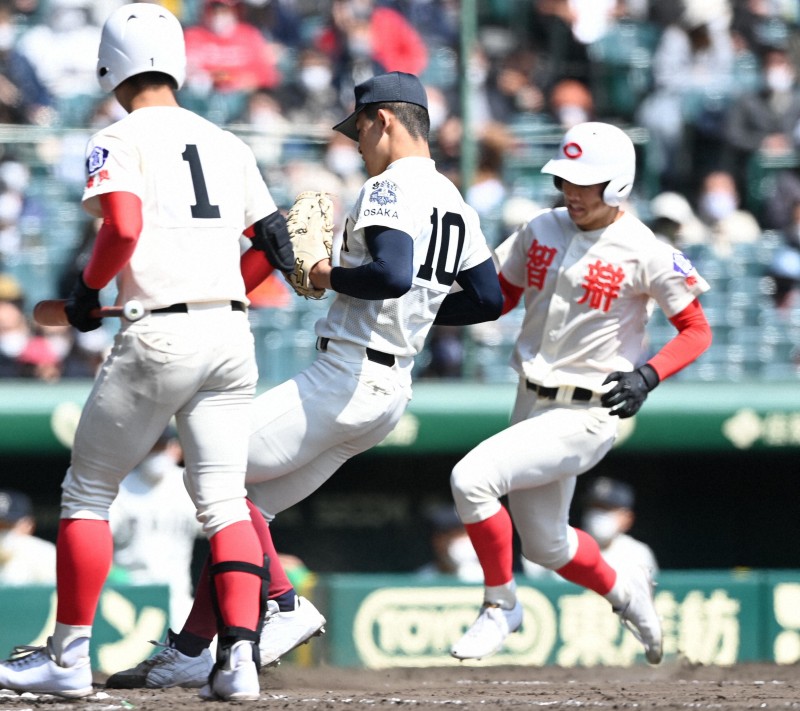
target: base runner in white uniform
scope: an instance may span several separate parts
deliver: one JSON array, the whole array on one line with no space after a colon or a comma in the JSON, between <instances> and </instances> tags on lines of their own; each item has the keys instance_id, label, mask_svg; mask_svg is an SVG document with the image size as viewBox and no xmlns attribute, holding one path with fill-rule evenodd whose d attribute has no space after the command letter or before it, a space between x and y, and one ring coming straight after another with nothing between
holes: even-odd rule
<instances>
[{"instance_id":1,"label":"base runner in white uniform","mask_svg":"<svg viewBox=\"0 0 800 711\"><path fill-rule=\"evenodd\" d=\"M634 416L654 386L699 356L711 342L710 328L696 297L709 288L688 260L620 206L631 192L635 170L635 148L625 132L609 124L590 122L574 126L563 137L556 157L544 166L564 195L565 207L542 210L499 248L505 313L524 298L525 314L513 354L513 365L520 378L510 426L477 446L453 468L451 486L457 510L468 532L484 572L484 601L477 620L452 647L452 655L460 659L483 658L500 650L507 635L522 625L522 608L516 597L512 566L512 516L526 558L604 596L643 643L647 660L657 664L662 658L662 632L653 602L650 572L640 567L630 572L616 571L602 558L597 544L588 534L567 524L577 477L593 467L612 449L619 418ZM677 336L645 364L640 365L646 323L654 300L678 329ZM499 502L507 494L509 511Z\"/></svg>"},{"instance_id":2,"label":"base runner in white uniform","mask_svg":"<svg viewBox=\"0 0 800 711\"><path fill-rule=\"evenodd\" d=\"M102 89L113 93L130 115L93 136L87 148L87 184L82 203L90 214L104 218L90 259L66 303L68 321L83 332L102 325L92 314L100 290L116 276L119 304L137 298L150 313L136 323L123 322L82 412L63 489L57 548L57 608L55 629L43 648L18 648L17 656L0 664L0 688L79 697L93 693L89 651L94 615L112 560L112 537L107 518L121 480L144 458L174 416L185 459L187 485L211 548L215 621L219 631L218 662L201 695L226 700L258 699L258 638L266 607L266 572L262 548L251 520L244 484L250 412L257 379L253 340L246 313L247 299L241 268L240 238L247 228L280 269L292 269L293 257L286 226L258 170L254 156L242 141L178 105L174 94L185 78L185 53L182 27L173 15L154 3L122 5L104 24L98 56L98 77ZM249 249L248 263L267 263L263 251Z\"/></svg>"},{"instance_id":3,"label":"base runner in white uniform","mask_svg":"<svg viewBox=\"0 0 800 711\"><path fill-rule=\"evenodd\" d=\"M310 274L315 287L336 291L328 313L316 325L319 355L312 365L254 400L247 474L248 494L269 519L315 492L346 460L378 444L393 430L411 399L411 370L433 323L464 324L497 319L503 302L494 264L474 210L466 205L456 187L435 168L428 147L429 122L426 93L417 76L394 72L373 77L355 88L355 112L334 128L358 142L369 176L347 218L342 243L334 247L333 259L319 262ZM270 559L269 605L277 612L266 621L261 643L261 661L266 664L320 631L325 621L308 600L297 597L272 547L264 547ZM214 633L213 618L201 583L192 613L178 636L176 648L184 655L180 660L154 657L133 669L113 675L114 684L153 686L191 685L199 673L193 665L201 647L209 645ZM456 282L463 290L451 291Z\"/></svg>"}]
</instances>

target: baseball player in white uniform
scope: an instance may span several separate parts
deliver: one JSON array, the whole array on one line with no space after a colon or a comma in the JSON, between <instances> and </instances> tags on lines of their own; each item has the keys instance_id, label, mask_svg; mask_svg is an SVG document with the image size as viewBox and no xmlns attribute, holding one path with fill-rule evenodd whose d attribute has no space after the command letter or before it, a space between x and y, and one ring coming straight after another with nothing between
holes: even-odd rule
<instances>
[{"instance_id":1,"label":"baseball player in white uniform","mask_svg":"<svg viewBox=\"0 0 800 711\"><path fill-rule=\"evenodd\" d=\"M101 326L93 314L99 291L116 276L119 304L137 298L149 313L138 322L123 322L81 415L63 488L57 548L57 609L55 630L43 648L19 648L15 657L0 664L0 687L20 691L45 692L72 698L93 693L89 643L98 600L112 561L112 538L108 522L109 509L123 477L143 459L174 416L185 459L187 486L210 544L214 595L219 631L217 663L202 696L238 700L259 698L257 639L265 611L266 572L261 545L251 521L244 484L250 411L257 379L253 340L246 313L247 299L240 264L240 239L246 227L279 269L292 269L293 257L285 225L245 143L178 105L174 94L186 77L183 31L174 15L154 3L119 6L104 23L98 56L98 78L102 89L113 93L129 115L90 138L87 150L87 182L82 204L89 213L104 218L89 261L66 303L68 321L82 332ZM255 260L267 263L263 252L256 250Z\"/></svg>"},{"instance_id":2,"label":"baseball player in white uniform","mask_svg":"<svg viewBox=\"0 0 800 711\"><path fill-rule=\"evenodd\" d=\"M468 532L484 571L484 602L476 621L452 647L451 654L460 659L483 658L499 650L508 634L520 628L523 610L517 599L512 571L512 517L526 558L604 596L641 641L648 661L657 664L662 658L662 630L653 603L650 573L643 568L618 572L603 559L594 538L567 523L577 476L595 466L609 452L616 435L618 418L634 416L652 388L699 356L709 346L712 334L697 297L709 288L688 260L620 206L631 192L635 171L635 148L625 132L606 123L590 122L572 127L563 137L556 156L543 167L563 193L565 207L540 211L502 246L500 277L506 313L524 297L525 314L513 354L513 366L520 378L510 426L477 446L454 467L450 481L457 511ZM678 329L678 335L645 364L640 365L647 320L653 299ZM498 500L507 494L509 511Z\"/></svg>"},{"instance_id":3,"label":"baseball player in white uniform","mask_svg":"<svg viewBox=\"0 0 800 711\"><path fill-rule=\"evenodd\" d=\"M247 474L248 492L268 520L316 491L346 460L378 444L393 430L411 399L411 370L432 323L465 324L498 318L503 302L496 271L477 216L450 181L437 171L428 148L429 123L426 92L417 76L394 72L375 76L355 88L355 111L334 128L358 142L369 176L347 218L343 236L330 259L316 263L311 273L314 286L336 291L327 315L316 323L319 354L315 362L293 378L267 391L254 401ZM270 559L270 604L279 605L279 613L267 619L261 643L262 661L265 665L320 630L325 621L307 600L298 599L272 548L264 548ZM213 631L205 587L200 585L193 609L179 637L211 640ZM151 665L143 685L154 686L191 683L192 674L179 666ZM185 665L197 651L180 645L178 649L186 653Z\"/></svg>"}]
</instances>

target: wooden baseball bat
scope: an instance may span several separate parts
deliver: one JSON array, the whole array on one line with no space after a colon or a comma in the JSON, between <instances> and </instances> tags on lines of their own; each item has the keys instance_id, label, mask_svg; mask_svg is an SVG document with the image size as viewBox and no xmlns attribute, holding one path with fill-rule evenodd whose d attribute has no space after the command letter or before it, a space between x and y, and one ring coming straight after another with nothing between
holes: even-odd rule
<instances>
[{"instance_id":1,"label":"wooden baseball bat","mask_svg":"<svg viewBox=\"0 0 800 711\"><path fill-rule=\"evenodd\" d=\"M67 300L61 299L40 300L35 306L33 312L33 318L39 324L45 326L67 326L69 323L64 308ZM123 306L105 306L93 310L91 315L96 318L119 317L135 322L145 316L146 312L141 303L135 300L127 301Z\"/></svg>"}]
</instances>

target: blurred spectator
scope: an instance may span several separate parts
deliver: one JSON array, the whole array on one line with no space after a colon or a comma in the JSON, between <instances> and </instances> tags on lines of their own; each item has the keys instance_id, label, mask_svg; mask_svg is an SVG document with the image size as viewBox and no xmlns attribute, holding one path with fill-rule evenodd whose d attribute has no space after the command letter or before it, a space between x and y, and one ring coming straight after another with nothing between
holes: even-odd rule
<instances>
[{"instance_id":1,"label":"blurred spectator","mask_svg":"<svg viewBox=\"0 0 800 711\"><path fill-rule=\"evenodd\" d=\"M654 88L637 109L636 122L650 130L654 165L663 189L679 190L688 188L699 157L695 142L721 137L724 112L732 95L747 88L747 78L737 74L736 52L730 30L730 8L727 0L685 0L685 8L678 22L665 28L659 40L652 60Z\"/></svg>"},{"instance_id":2,"label":"blurred spectator","mask_svg":"<svg viewBox=\"0 0 800 711\"><path fill-rule=\"evenodd\" d=\"M464 338L464 327L454 326L433 325L425 345L425 357L427 361L421 370L419 378L454 379L460 379L463 375L463 369L465 353Z\"/></svg>"},{"instance_id":3,"label":"blurred spectator","mask_svg":"<svg viewBox=\"0 0 800 711\"><path fill-rule=\"evenodd\" d=\"M590 66L586 44L577 37L573 30L579 19L571 0L534 0L527 33L531 43L540 53L546 64L546 73L545 86L550 86L560 78L571 77L588 83L591 79ZM607 0L598 0L597 5L605 5Z\"/></svg>"},{"instance_id":4,"label":"blurred spectator","mask_svg":"<svg viewBox=\"0 0 800 711\"><path fill-rule=\"evenodd\" d=\"M490 73L486 89L489 114L486 120L507 123L522 115L537 115L545 109L545 96L540 84L540 60L537 54L528 48L512 50L499 59L497 70Z\"/></svg>"},{"instance_id":5,"label":"blurred spectator","mask_svg":"<svg viewBox=\"0 0 800 711\"><path fill-rule=\"evenodd\" d=\"M420 34L400 12L389 7L375 5L373 0L332 0L330 17L316 38L316 46L331 58L334 74L334 83L344 104L349 107L352 102L353 87L373 75L384 72L400 71L421 75L428 64L428 50Z\"/></svg>"},{"instance_id":6,"label":"blurred spectator","mask_svg":"<svg viewBox=\"0 0 800 711\"><path fill-rule=\"evenodd\" d=\"M27 494L11 489L0 490L0 585L51 585L55 584L56 558L55 544L35 536L36 523L31 499Z\"/></svg>"},{"instance_id":7,"label":"blurred spectator","mask_svg":"<svg viewBox=\"0 0 800 711\"><path fill-rule=\"evenodd\" d=\"M698 215L710 231L710 245L720 257L730 257L733 245L740 243L752 243L758 241L762 233L762 229L754 216L749 212L740 208L740 197L732 174L725 171L714 171L704 177L698 197Z\"/></svg>"},{"instance_id":8,"label":"blurred spectator","mask_svg":"<svg viewBox=\"0 0 800 711\"><path fill-rule=\"evenodd\" d=\"M443 504L431 508L427 513L426 517L430 530L430 546L432 554L431 561L417 570L417 575L424 578L433 578L439 575L453 575L465 582L477 582L483 580L483 574L472 544L463 525L458 517L452 504Z\"/></svg>"},{"instance_id":9,"label":"blurred spectator","mask_svg":"<svg viewBox=\"0 0 800 711\"><path fill-rule=\"evenodd\" d=\"M333 84L334 70L332 61L329 55L314 46L304 48L299 54L295 71L292 79L281 86L276 95L286 117L298 127L308 127L324 129L327 135L333 125L338 122L340 116L346 113L346 107L342 106L339 100L339 95Z\"/></svg>"},{"instance_id":10,"label":"blurred spectator","mask_svg":"<svg viewBox=\"0 0 800 711\"><path fill-rule=\"evenodd\" d=\"M708 244L710 240L708 228L703 224L695 214L689 201L680 193L667 191L656 195L650 202L649 207L652 218L649 224L655 235L679 249L692 244Z\"/></svg>"},{"instance_id":11,"label":"blurred spectator","mask_svg":"<svg viewBox=\"0 0 800 711\"><path fill-rule=\"evenodd\" d=\"M323 160L326 168L340 179L342 185L341 192L341 200L344 205L356 199L361 187L367 178L362 158L357 145L351 140L339 132L332 132L326 147Z\"/></svg>"},{"instance_id":12,"label":"blurred spectator","mask_svg":"<svg viewBox=\"0 0 800 711\"><path fill-rule=\"evenodd\" d=\"M250 93L247 97L244 111L238 116L233 119L230 123L242 125L251 131L242 136L254 152L260 166L278 166L283 154L285 137L294 130L292 124L284 114L282 104L275 95L274 90L260 89Z\"/></svg>"},{"instance_id":13,"label":"blurred spectator","mask_svg":"<svg viewBox=\"0 0 800 711\"><path fill-rule=\"evenodd\" d=\"M749 161L760 155L770 157L791 155L794 149L793 133L800 120L800 87L797 80L797 73L787 49L775 47L765 52L762 65L763 85L755 90L742 94L729 109L726 120L725 137L730 155L729 165L734 174L738 188L743 195L747 186Z\"/></svg>"},{"instance_id":14,"label":"blurred spectator","mask_svg":"<svg viewBox=\"0 0 800 711\"><path fill-rule=\"evenodd\" d=\"M767 270L767 275L773 281L774 287L772 294L773 303L780 313L786 313L797 307L800 301L800 199L791 205L792 220L782 232L783 242L774 253L770 264Z\"/></svg>"},{"instance_id":15,"label":"blurred spectator","mask_svg":"<svg viewBox=\"0 0 800 711\"><path fill-rule=\"evenodd\" d=\"M774 175L774 179L771 189L764 195L760 213L760 222L764 229L775 230L785 229L793 220L793 208L796 202L800 202L800 163L791 168L777 170Z\"/></svg>"},{"instance_id":16,"label":"blurred spectator","mask_svg":"<svg viewBox=\"0 0 800 711\"><path fill-rule=\"evenodd\" d=\"M55 114L52 108L52 96L39 77L33 64L16 47L19 32L12 7L7 0L3 0L0 4L0 123L48 125L54 122Z\"/></svg>"},{"instance_id":17,"label":"blurred spectator","mask_svg":"<svg viewBox=\"0 0 800 711\"><path fill-rule=\"evenodd\" d=\"M170 606L169 623L171 628L180 630L191 606L193 597L191 571L195 540L202 535L201 525L196 518L196 510L184 486L183 469L180 463L183 455L175 430L170 427L161 436L145 459L123 479L117 497L111 505L109 519L114 542L114 579L134 584L167 584L170 590Z\"/></svg>"},{"instance_id":18,"label":"blurred spectator","mask_svg":"<svg viewBox=\"0 0 800 711\"><path fill-rule=\"evenodd\" d=\"M606 477L600 477L592 482L583 500L580 528L593 537L599 545L601 554L611 566L618 570L622 570L627 567L640 566L650 569L654 577L658 574L659 568L655 554L649 546L628 534L635 521L634 507L635 503L634 491L631 486L623 482ZM560 580L559 576L553 571L530 561L522 556L521 561L523 573L529 577L549 577Z\"/></svg>"},{"instance_id":19,"label":"blurred spectator","mask_svg":"<svg viewBox=\"0 0 800 711\"><path fill-rule=\"evenodd\" d=\"M248 92L258 89L276 87L281 80L275 48L267 41L258 28L241 20L242 6L240 0L204 0L203 11L200 23L187 28L185 32L187 59L186 91L204 96L212 92Z\"/></svg>"},{"instance_id":20,"label":"blurred spectator","mask_svg":"<svg viewBox=\"0 0 800 711\"><path fill-rule=\"evenodd\" d=\"M25 350L31 338L31 333L24 312L14 301L0 300L0 377L5 378L13 377L17 378L26 376L26 368L24 363L20 360L20 356Z\"/></svg>"},{"instance_id":21,"label":"blurred spectator","mask_svg":"<svg viewBox=\"0 0 800 711\"><path fill-rule=\"evenodd\" d=\"M466 190L465 201L476 210L484 223L487 219L498 216L507 195L507 190L503 177L503 158L513 145L513 137L504 125L494 122L485 127L478 141L478 159L473 183ZM485 233L490 245L496 244L503 235Z\"/></svg>"},{"instance_id":22,"label":"blurred spectator","mask_svg":"<svg viewBox=\"0 0 800 711\"><path fill-rule=\"evenodd\" d=\"M97 95L96 55L86 51L87 47L99 46L101 27L93 21L90 10L92 3L88 0L49 0L43 22L34 24L22 34L18 45L19 49L35 67L37 74L52 95L60 100L82 95Z\"/></svg>"},{"instance_id":23,"label":"blurred spectator","mask_svg":"<svg viewBox=\"0 0 800 711\"><path fill-rule=\"evenodd\" d=\"M306 19L300 12L300 4L292 0L244 0L242 19L258 28L268 41L282 48L280 53L298 49L304 41L303 25Z\"/></svg>"},{"instance_id":24,"label":"blurred spectator","mask_svg":"<svg viewBox=\"0 0 800 711\"><path fill-rule=\"evenodd\" d=\"M19 254L25 235L40 234L45 222L45 206L37 199L30 196L29 191L31 179L30 170L26 164L18 160L9 158L0 162L0 263L4 257Z\"/></svg>"},{"instance_id":25,"label":"blurred spectator","mask_svg":"<svg viewBox=\"0 0 800 711\"><path fill-rule=\"evenodd\" d=\"M558 81L549 92L547 106L551 119L563 129L567 130L579 123L594 120L595 116L593 96L589 87L581 81L567 78Z\"/></svg>"},{"instance_id":26,"label":"blurred spectator","mask_svg":"<svg viewBox=\"0 0 800 711\"><path fill-rule=\"evenodd\" d=\"M583 500L583 509L580 527L598 541L602 555L617 570L629 566L643 566L650 569L655 577L658 572L658 566L655 555L648 545L632 537L629 533L635 521L635 495L632 487L626 483L606 477L599 477L592 482Z\"/></svg>"}]
</instances>

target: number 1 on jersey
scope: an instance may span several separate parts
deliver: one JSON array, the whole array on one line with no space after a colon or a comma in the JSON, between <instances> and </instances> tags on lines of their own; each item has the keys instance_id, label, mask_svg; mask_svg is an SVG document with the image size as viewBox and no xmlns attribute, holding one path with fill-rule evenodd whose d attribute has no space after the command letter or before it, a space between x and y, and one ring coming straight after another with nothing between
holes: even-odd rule
<instances>
[{"instance_id":1,"label":"number 1 on jersey","mask_svg":"<svg viewBox=\"0 0 800 711\"><path fill-rule=\"evenodd\" d=\"M188 144L185 150L182 154L183 159L189 163L191 177L195 194L196 204L191 206L192 217L197 218L219 218L220 214L219 205L211 205L208 193L197 148L195 144Z\"/></svg>"}]
</instances>

